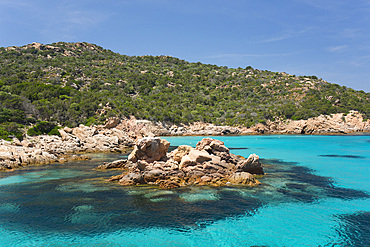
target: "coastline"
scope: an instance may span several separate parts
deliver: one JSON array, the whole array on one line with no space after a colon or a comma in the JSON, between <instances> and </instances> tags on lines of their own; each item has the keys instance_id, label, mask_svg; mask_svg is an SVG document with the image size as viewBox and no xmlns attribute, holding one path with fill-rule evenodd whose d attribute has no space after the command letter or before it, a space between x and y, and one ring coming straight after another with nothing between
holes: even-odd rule
<instances>
[{"instance_id":1,"label":"coastline","mask_svg":"<svg viewBox=\"0 0 370 247\"><path fill-rule=\"evenodd\" d=\"M339 113L341 114L323 115L305 120L283 120L279 119L262 124L258 124L249 128L244 127L218 126L212 124L199 122L187 125L167 125L163 123L157 123L146 120L138 120L132 117L128 119L123 119L111 118L107 120L105 125L93 126L88 126L80 125L79 127L71 128L66 127L59 130L60 136L50 136L44 135L33 137L27 136L21 141L14 138L12 142L0 140L0 171L8 171L30 165L48 164L58 162L62 163L68 161L82 159L87 159L87 157L79 154L98 152L111 152L115 153L124 152L132 148L136 141L144 137L189 136L258 135L343 135L370 134L370 120L364 120L361 114L355 111L351 111L347 114Z\"/></svg>"},{"instance_id":2,"label":"coastline","mask_svg":"<svg viewBox=\"0 0 370 247\"><path fill-rule=\"evenodd\" d=\"M324 221L319 224L332 226L339 219L331 215L352 213L356 215L369 208L368 200L364 197L357 197L356 191L370 190L366 182L367 174L363 168L366 163L366 159L320 157L318 154L347 154L369 147L368 138L356 139L355 143L362 145L355 147L346 141L347 136L339 137L337 142L330 142L331 138L307 135L281 136L282 140L277 140L278 136L258 136L224 137L214 138L223 141L231 147L250 147L246 150L229 150L245 157L252 152L259 155L267 173L264 177L256 177L262 184L256 187L242 186L226 186L222 187L206 186L192 186L175 189L162 189L157 185L144 185L124 187L115 182L106 181L109 177L123 173L119 169L100 171L93 169L104 162L124 158L119 154L108 155L102 154L92 155L93 160L84 162L70 162L59 165L25 167L10 173L2 173L2 184L13 183L2 187L2 204L19 206L19 210L13 214L3 209L3 227L14 217L20 222L29 214L41 214L40 220L55 218L49 212L58 213L60 230L64 230L64 219L77 219L81 221L66 221L67 227L74 227L70 242L74 242L77 236L81 236L79 230L82 229L96 239L96 232L112 232L112 246L116 241L119 233L123 242L127 241L127 234L136 229L141 220L147 220L147 215L152 215L147 234L153 227L157 227L158 219L163 218L163 224L159 226L160 231L158 236L168 231L168 222L177 222L181 228L184 221L179 221L178 215L188 219L189 215L184 213L183 209L194 209L193 205L211 210L195 221L208 220L209 225L219 226L220 209L237 210L237 216L247 228L266 218L258 227L274 225L273 232L278 235L288 216L292 224L286 227L287 231L293 229L300 230L301 226L294 224L303 220L310 223L307 228L321 233L321 228L317 230L317 213ZM174 145L193 145L203 137L194 138L181 137L166 139ZM249 203L252 199L264 202L255 216L245 213L250 212ZM16 235L13 239L19 243L22 237L22 243L28 239L30 244L40 237L32 231L24 237ZM229 217L233 223L226 227L237 230L229 234L225 240L232 238L242 226L234 222L235 217ZM44 243L48 243L50 234L54 236L55 228L46 227ZM269 211L263 211L266 208L273 208L276 219L279 223L271 224ZM123 232L119 229L113 231L111 226L119 220L123 223L116 228L135 227ZM102 217L117 212L121 218L103 217L108 221L101 222ZM236 241L235 245L248 238L247 233ZM250 227L255 229L255 236L259 236L261 228ZM6 231L5 240L13 236L10 231ZM286 152L282 151L287 146L297 147ZM132 240L141 239L144 235L136 235ZM203 218L210 215L215 216L216 222L209 218ZM105 237L99 244L103 245L108 242ZM283 187L286 182L287 186L298 185L302 187ZM32 227L37 224L29 221L28 226ZM16 225L10 229L25 229ZM26 211L28 205L33 205L32 210ZM204 230L200 229L199 236L204 236ZM64 204L65 208L59 208L59 202ZM46 210L42 210L45 204L50 206ZM85 228L88 223L93 232ZM16 178L22 178L21 183L17 183ZM55 222L45 221L49 226ZM353 162L357 165L355 167L348 164ZM27 192L35 197L27 197ZM188 230L190 226L186 225L184 230ZM359 174L354 177L347 174ZM284 145L273 145L280 142ZM232 140L240 140L238 144ZM321 147L329 147L323 151ZM52 180L47 180L49 174ZM220 228L220 233L226 228ZM56 203L51 203L57 198ZM259 217L255 221L253 217ZM41 231L38 227L35 231ZM194 228L199 229L197 224ZM135 214L139 210L139 215Z\"/></svg>"}]
</instances>

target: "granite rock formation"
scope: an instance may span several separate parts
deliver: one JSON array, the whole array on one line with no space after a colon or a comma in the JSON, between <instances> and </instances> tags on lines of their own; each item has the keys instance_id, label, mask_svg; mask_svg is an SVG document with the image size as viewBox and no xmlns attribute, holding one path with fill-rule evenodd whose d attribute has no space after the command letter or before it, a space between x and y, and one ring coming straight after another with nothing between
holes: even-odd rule
<instances>
[{"instance_id":1,"label":"granite rock formation","mask_svg":"<svg viewBox=\"0 0 370 247\"><path fill-rule=\"evenodd\" d=\"M116 129L122 130L129 137L135 141L144 137L165 136L173 136L210 135L218 136L223 135L268 134L342 134L360 132L370 132L370 119L364 119L362 115L356 111L351 111L347 114L340 113L328 115L323 115L305 120L293 120L289 119L285 120L277 118L275 121L268 121L264 124L260 123L249 128L245 127L218 126L208 123L197 122L186 125L176 125L166 124L159 122L153 122L146 120L138 120L133 117L119 120L115 119L109 119L106 126L110 126L114 125Z\"/></svg>"},{"instance_id":2,"label":"granite rock formation","mask_svg":"<svg viewBox=\"0 0 370 247\"><path fill-rule=\"evenodd\" d=\"M268 121L264 124L260 123L250 128L242 127L216 126L211 124L198 122L188 125L167 125L163 123L144 120L138 120L133 117L127 119L109 118L104 125L94 126L80 126L73 128L66 127L59 130L61 137L44 135L33 137L26 136L22 141L15 139L11 142L0 140L0 170L8 170L30 164L45 164L55 162L64 162L68 160L78 158L70 154L89 152L122 152L133 146L135 142L144 137L148 137L172 135L219 135L242 134L342 134L360 132L370 132L370 119L365 119L358 111L351 111L347 114L342 113L327 115L323 115L305 120L286 120L278 119L274 121ZM163 151L168 143L157 143L150 147L145 147L144 142L142 147L135 150L136 154L140 156L141 149L151 150L155 145L159 145L162 149L160 157L156 157L151 154L145 158L138 158L138 162L152 163L157 162L169 162L165 159L173 161L176 166L182 165L187 166L193 162L193 158L197 155L206 157L205 153L198 153L188 146L181 146L166 156ZM213 144L209 143L202 148L197 147L197 151L204 151L213 156L224 155L221 160L229 163L227 153L233 157L228 151L216 149L222 148L215 140ZM243 164L231 163L236 165L236 171L260 174L259 168L253 168L253 163L245 160ZM204 163L215 163L217 159L213 157ZM136 161L130 159L131 163ZM128 166L125 163L122 167Z\"/></svg>"},{"instance_id":3,"label":"granite rock formation","mask_svg":"<svg viewBox=\"0 0 370 247\"><path fill-rule=\"evenodd\" d=\"M37 165L48 164L56 162L62 163L67 161L76 160L85 160L90 158L85 155L78 155L70 153L61 138L56 136L39 136L36 138L26 139L21 142L16 139L12 142L1 140L0 143L0 171L4 170L8 171L17 168L37 164Z\"/></svg>"},{"instance_id":4,"label":"granite rock formation","mask_svg":"<svg viewBox=\"0 0 370 247\"><path fill-rule=\"evenodd\" d=\"M112 181L118 181L119 184L124 185L153 184L165 188L172 188L189 185L211 185L215 186L230 185L256 185L259 183L252 174L264 175L262 166L257 155L251 154L248 159L232 154L222 141L209 138L204 138L197 144L195 148L183 145L169 153L165 153L169 146L169 142L156 138L143 138L137 142L133 152L129 156L127 160L121 160L99 166L100 169L119 168L126 169L121 175L115 176L110 179Z\"/></svg>"},{"instance_id":5,"label":"granite rock formation","mask_svg":"<svg viewBox=\"0 0 370 247\"><path fill-rule=\"evenodd\" d=\"M265 124L258 124L254 126L247 130L243 131L245 133L257 133L264 134L268 133L279 134L340 134L360 132L370 132L370 121L368 118L366 121L360 113L356 111L351 111L347 114L342 113L327 115L323 115L305 120L283 120L279 119L275 121L269 121Z\"/></svg>"},{"instance_id":6,"label":"granite rock formation","mask_svg":"<svg viewBox=\"0 0 370 247\"><path fill-rule=\"evenodd\" d=\"M21 142L17 139L11 141L0 140L0 170L10 170L29 165L47 164L55 162L64 162L72 160L85 159L89 158L84 155L76 155L77 153L100 152L122 152L133 146L134 140L129 137L121 130L113 128L105 128L101 126L96 126L88 127L81 124L79 127L73 128L66 127L59 130L61 137L57 136L42 135L34 137L26 136Z\"/></svg>"}]
</instances>

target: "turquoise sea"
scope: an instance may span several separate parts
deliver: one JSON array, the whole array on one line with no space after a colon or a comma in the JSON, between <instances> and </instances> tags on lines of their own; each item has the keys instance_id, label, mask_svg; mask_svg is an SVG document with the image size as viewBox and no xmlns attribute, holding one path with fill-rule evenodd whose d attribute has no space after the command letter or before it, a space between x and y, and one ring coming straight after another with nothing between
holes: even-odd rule
<instances>
[{"instance_id":1,"label":"turquoise sea","mask_svg":"<svg viewBox=\"0 0 370 247\"><path fill-rule=\"evenodd\" d=\"M169 190L164 190L151 186L125 187L104 180L120 173L120 171L99 171L92 169L104 162L122 158L125 154L91 154L92 160L23 168L17 171L0 173L0 246L268 246L370 246L370 135L336 136L309 136L273 135L271 136L233 136L213 137L224 141L231 152L244 156L254 153L259 155L264 166L266 176L257 179L263 184L257 187L188 187ZM194 145L204 137L166 137L173 147L183 144Z\"/></svg>"}]
</instances>

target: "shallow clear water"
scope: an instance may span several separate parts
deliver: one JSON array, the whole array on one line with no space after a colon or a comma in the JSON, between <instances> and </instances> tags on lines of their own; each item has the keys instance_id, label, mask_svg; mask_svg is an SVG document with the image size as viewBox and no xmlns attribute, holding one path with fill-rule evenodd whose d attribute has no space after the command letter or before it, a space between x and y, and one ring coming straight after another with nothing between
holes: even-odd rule
<instances>
[{"instance_id":1,"label":"shallow clear water","mask_svg":"<svg viewBox=\"0 0 370 247\"><path fill-rule=\"evenodd\" d=\"M245 187L190 187L168 190L148 186L132 187L122 187L104 180L122 171L97 171L92 169L103 162L122 158L123 155L101 154L92 155L93 160L26 168L10 173L0 173L0 246L267 246L370 246L370 161L370 136L283 136L245 136L215 137L225 142L234 154L247 156L251 153L257 153L263 161L266 176L259 178L261 186L251 188ZM172 147L185 144L194 146L203 137L168 137Z\"/></svg>"}]
</instances>

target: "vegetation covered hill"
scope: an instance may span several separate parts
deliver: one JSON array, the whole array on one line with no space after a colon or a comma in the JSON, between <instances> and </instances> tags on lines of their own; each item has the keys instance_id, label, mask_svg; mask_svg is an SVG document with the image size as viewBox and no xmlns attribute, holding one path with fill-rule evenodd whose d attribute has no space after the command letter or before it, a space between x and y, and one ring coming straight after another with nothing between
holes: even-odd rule
<instances>
[{"instance_id":1,"label":"vegetation covered hill","mask_svg":"<svg viewBox=\"0 0 370 247\"><path fill-rule=\"evenodd\" d=\"M199 63L191 63L168 56L124 56L90 43L70 43L61 42L48 45L35 43L21 47L0 48L0 134L3 138L9 134L20 135L20 127L38 123L39 128L32 129L33 133L49 132L58 124L65 126L75 126L79 124L99 123L112 116L125 117L132 115L137 118L178 124L199 121L208 122L220 125L234 125L249 126L279 117L293 119L305 119L323 114L327 114L357 110L364 114L366 119L370 117L370 94L327 82L314 76L296 76L277 72L263 71L250 67L237 69Z\"/></svg>"}]
</instances>

